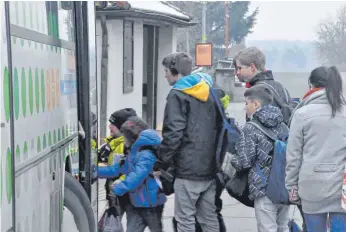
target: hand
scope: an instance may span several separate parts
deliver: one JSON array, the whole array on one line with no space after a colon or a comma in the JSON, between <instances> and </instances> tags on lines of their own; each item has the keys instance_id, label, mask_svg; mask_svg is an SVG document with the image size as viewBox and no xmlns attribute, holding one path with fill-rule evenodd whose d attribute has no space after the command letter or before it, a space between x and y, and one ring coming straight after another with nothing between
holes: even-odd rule
<instances>
[{"instance_id":1,"label":"hand","mask_svg":"<svg viewBox=\"0 0 346 232\"><path fill-rule=\"evenodd\" d=\"M114 181L113 185L114 185L118 184L122 182L123 181L118 179Z\"/></svg>"},{"instance_id":2,"label":"hand","mask_svg":"<svg viewBox=\"0 0 346 232\"><path fill-rule=\"evenodd\" d=\"M99 150L98 154L99 156L99 160L103 161L104 162L108 162L108 159L109 155L111 152L112 151L108 143L106 143L102 145Z\"/></svg>"},{"instance_id":3,"label":"hand","mask_svg":"<svg viewBox=\"0 0 346 232\"><path fill-rule=\"evenodd\" d=\"M111 187L109 188L112 189L116 186L114 185L120 184L122 180L116 179L118 180L116 180L108 185Z\"/></svg>"},{"instance_id":4,"label":"hand","mask_svg":"<svg viewBox=\"0 0 346 232\"><path fill-rule=\"evenodd\" d=\"M157 171L153 172L154 177L159 178L161 174L161 171Z\"/></svg>"},{"instance_id":5,"label":"hand","mask_svg":"<svg viewBox=\"0 0 346 232\"><path fill-rule=\"evenodd\" d=\"M289 201L294 204L300 204L300 198L298 194L298 187L297 185L293 187L289 192Z\"/></svg>"}]
</instances>

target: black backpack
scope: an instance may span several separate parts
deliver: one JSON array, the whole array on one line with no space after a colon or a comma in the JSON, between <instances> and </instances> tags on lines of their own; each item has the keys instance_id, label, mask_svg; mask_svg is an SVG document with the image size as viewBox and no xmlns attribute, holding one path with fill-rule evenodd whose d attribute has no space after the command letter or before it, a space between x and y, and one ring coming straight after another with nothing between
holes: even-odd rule
<instances>
[{"instance_id":1,"label":"black backpack","mask_svg":"<svg viewBox=\"0 0 346 232\"><path fill-rule=\"evenodd\" d=\"M174 193L174 188L175 172L175 168L173 167L167 167L162 161L157 158L158 156L158 147L154 146L144 146L139 150L148 150L152 151L157 159L157 160L154 166L153 171L159 171L161 172L160 179L162 185L162 189L161 190L164 194L168 196ZM153 174L150 174L151 177L154 177Z\"/></svg>"},{"instance_id":2,"label":"black backpack","mask_svg":"<svg viewBox=\"0 0 346 232\"><path fill-rule=\"evenodd\" d=\"M292 105L288 104L282 100L278 93L273 86L268 83L264 82L265 81L261 81L256 84L257 85L261 85L269 88L271 91L273 95L274 100L278 106L281 110L282 116L283 114L283 119L285 124L288 125L290 119L294 110L296 105ZM286 99L288 99L288 97L286 94Z\"/></svg>"}]
</instances>

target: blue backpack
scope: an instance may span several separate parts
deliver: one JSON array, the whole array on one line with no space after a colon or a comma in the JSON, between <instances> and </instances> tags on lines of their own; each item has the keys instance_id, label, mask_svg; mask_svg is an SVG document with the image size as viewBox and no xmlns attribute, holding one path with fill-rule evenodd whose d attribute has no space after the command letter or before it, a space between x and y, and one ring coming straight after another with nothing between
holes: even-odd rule
<instances>
[{"instance_id":1,"label":"blue backpack","mask_svg":"<svg viewBox=\"0 0 346 232\"><path fill-rule=\"evenodd\" d=\"M253 120L249 122L251 124L261 131L274 142L274 147L272 153L272 167L270 173L266 190L266 195L273 203L278 204L290 205L289 199L289 195L285 185L286 171L285 173L286 163L286 154L287 142L289 130L286 124L282 123L282 125L285 129L285 132L279 135L278 135L269 129L265 127L257 120ZM265 182L265 178L261 169L257 163L256 165L257 173L259 174L264 184Z\"/></svg>"},{"instance_id":2,"label":"blue backpack","mask_svg":"<svg viewBox=\"0 0 346 232\"><path fill-rule=\"evenodd\" d=\"M222 127L218 138L216 154L217 173L217 177L221 185L227 190L228 194L237 200L244 205L250 207L254 208L254 201L249 198L249 194L248 177L249 170L242 172L233 172L235 170L230 163L229 160L232 154L236 153L235 146L241 134L240 131L235 123L235 119L227 117L215 89L211 88L211 93L220 113L222 117Z\"/></svg>"},{"instance_id":3,"label":"blue backpack","mask_svg":"<svg viewBox=\"0 0 346 232\"><path fill-rule=\"evenodd\" d=\"M222 117L222 128L218 137L217 147L216 154L216 161L217 167L219 172L222 172L222 168L221 168L224 157L227 152L231 154L235 154L235 146L237 141L240 136L240 131L235 123L235 119L233 118L227 117L223 108L221 105L220 99L216 92L214 88L211 88L210 90L213 98L217 106L219 112Z\"/></svg>"}]
</instances>

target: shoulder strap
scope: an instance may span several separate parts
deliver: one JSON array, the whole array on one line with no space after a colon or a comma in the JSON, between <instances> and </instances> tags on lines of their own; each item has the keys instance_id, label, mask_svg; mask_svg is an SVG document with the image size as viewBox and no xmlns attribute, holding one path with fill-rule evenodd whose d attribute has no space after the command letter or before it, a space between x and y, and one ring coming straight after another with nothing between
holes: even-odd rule
<instances>
[{"instance_id":1,"label":"shoulder strap","mask_svg":"<svg viewBox=\"0 0 346 232\"><path fill-rule=\"evenodd\" d=\"M221 105L220 100L217 95L215 89L211 87L210 90L211 93L214 100L217 105L219 111L222 116L223 119L226 120L226 116L224 111Z\"/></svg>"},{"instance_id":2,"label":"shoulder strap","mask_svg":"<svg viewBox=\"0 0 346 232\"><path fill-rule=\"evenodd\" d=\"M214 100L217 105L219 111L223 119L223 120L227 122L227 118L224 111L222 106L221 105L220 99L219 99L215 90L213 87L210 87L210 91ZM205 80L205 78L201 75L198 73L196 74L201 78Z\"/></svg>"},{"instance_id":3,"label":"shoulder strap","mask_svg":"<svg viewBox=\"0 0 346 232\"><path fill-rule=\"evenodd\" d=\"M274 132L267 128L263 126L264 125L257 120L253 120L249 122L248 123L254 126L261 131L267 136L274 141L278 140L278 137Z\"/></svg>"},{"instance_id":4,"label":"shoulder strap","mask_svg":"<svg viewBox=\"0 0 346 232\"><path fill-rule=\"evenodd\" d=\"M273 86L265 82L261 81L256 84L258 85L264 85L270 89L272 91L274 100L277 102L280 108L283 108L286 104L280 97L278 93Z\"/></svg>"}]
</instances>

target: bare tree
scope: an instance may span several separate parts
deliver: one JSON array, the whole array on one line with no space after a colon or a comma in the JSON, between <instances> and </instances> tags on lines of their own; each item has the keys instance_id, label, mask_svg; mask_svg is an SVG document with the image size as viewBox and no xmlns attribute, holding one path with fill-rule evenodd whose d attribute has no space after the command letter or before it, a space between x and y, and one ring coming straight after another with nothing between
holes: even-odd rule
<instances>
[{"instance_id":1,"label":"bare tree","mask_svg":"<svg viewBox=\"0 0 346 232\"><path fill-rule=\"evenodd\" d=\"M316 32L318 40L314 42L317 49L319 57L324 64L329 65L334 65L338 67L342 71L346 71L346 5L342 6L337 14L336 21L330 19L323 22L319 24Z\"/></svg>"}]
</instances>

